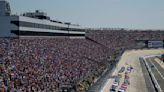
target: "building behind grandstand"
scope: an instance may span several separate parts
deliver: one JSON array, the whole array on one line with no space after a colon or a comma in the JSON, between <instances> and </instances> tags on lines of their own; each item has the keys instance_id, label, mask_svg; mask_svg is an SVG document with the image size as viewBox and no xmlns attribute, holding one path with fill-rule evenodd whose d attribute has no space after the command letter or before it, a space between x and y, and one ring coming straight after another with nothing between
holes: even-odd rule
<instances>
[{"instance_id":1,"label":"building behind grandstand","mask_svg":"<svg viewBox=\"0 0 164 92\"><path fill-rule=\"evenodd\" d=\"M6 0L1 0L0 3L0 33L1 31L0 37L13 37L30 36L56 36L73 37L84 37L85 35L85 29L79 25L73 24L72 24L69 22L63 22L55 20L53 20L44 12L37 10L34 12L27 12L21 15L15 15L11 14L11 11L9 2L5 1Z\"/></svg>"}]
</instances>

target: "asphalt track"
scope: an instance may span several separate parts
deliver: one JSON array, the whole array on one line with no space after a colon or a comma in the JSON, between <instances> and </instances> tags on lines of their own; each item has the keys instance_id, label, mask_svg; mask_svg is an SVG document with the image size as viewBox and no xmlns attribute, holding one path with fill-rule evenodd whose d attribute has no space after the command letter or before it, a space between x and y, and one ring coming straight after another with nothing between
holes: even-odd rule
<instances>
[{"instance_id":1,"label":"asphalt track","mask_svg":"<svg viewBox=\"0 0 164 92\"><path fill-rule=\"evenodd\" d=\"M127 63L133 66L134 69L130 75L130 82L131 82L126 92L156 92L156 88L154 86L154 82L152 82L152 76L151 78L150 74L147 69L145 62L146 62L147 63L154 61L156 62L153 62L160 72L160 74L155 75L155 77L159 76L159 75L164 73L164 68L159 65L160 63L155 60L152 58L145 58L148 60L143 61L139 60L139 57L155 55L158 55L164 53L164 49L154 49L148 50L144 49L146 50L136 50L126 51L122 56L119 62L118 63L117 68L115 68L113 73L110 75L114 76L117 75L118 69L119 68L125 65L125 63ZM102 92L109 92L110 89L112 84L113 84L114 79L109 78L106 80L105 86L104 84L102 88L101 91ZM162 85L164 84L163 82L164 80L162 79L158 79L157 77L160 86L163 91L164 86ZM154 69L154 75L157 71L158 74L157 70L155 71ZM93 91L96 92L100 92L100 91Z\"/></svg>"},{"instance_id":2,"label":"asphalt track","mask_svg":"<svg viewBox=\"0 0 164 92\"><path fill-rule=\"evenodd\" d=\"M144 77L147 90L147 92L156 92L154 86L152 82L152 80L150 76L146 67L144 66L146 66L143 60L144 59L140 59L141 69L142 67L143 75Z\"/></svg>"},{"instance_id":3,"label":"asphalt track","mask_svg":"<svg viewBox=\"0 0 164 92\"><path fill-rule=\"evenodd\" d=\"M146 58L146 62L147 62L152 72L160 87L162 91L163 92L164 92L164 69L156 62L154 57L149 57L151 58Z\"/></svg>"}]
</instances>

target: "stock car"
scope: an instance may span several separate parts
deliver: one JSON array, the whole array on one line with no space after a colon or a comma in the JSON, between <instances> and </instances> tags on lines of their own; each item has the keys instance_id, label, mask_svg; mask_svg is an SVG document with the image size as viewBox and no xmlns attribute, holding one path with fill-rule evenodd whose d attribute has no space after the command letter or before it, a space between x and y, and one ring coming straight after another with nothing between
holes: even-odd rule
<instances>
[{"instance_id":1,"label":"stock car","mask_svg":"<svg viewBox=\"0 0 164 92\"><path fill-rule=\"evenodd\" d=\"M111 92L116 92L117 87L118 88L120 81L120 77L117 76L114 81L114 83L113 83L111 88L110 91Z\"/></svg>"},{"instance_id":2,"label":"stock car","mask_svg":"<svg viewBox=\"0 0 164 92\"><path fill-rule=\"evenodd\" d=\"M131 67L127 67L127 72L130 73L132 69Z\"/></svg>"},{"instance_id":3,"label":"stock car","mask_svg":"<svg viewBox=\"0 0 164 92\"><path fill-rule=\"evenodd\" d=\"M125 90L121 88L117 91L120 92L125 92Z\"/></svg>"},{"instance_id":4,"label":"stock car","mask_svg":"<svg viewBox=\"0 0 164 92\"><path fill-rule=\"evenodd\" d=\"M128 79L125 79L123 83L119 89L118 92L125 92L127 90L128 86L130 83Z\"/></svg>"},{"instance_id":5,"label":"stock car","mask_svg":"<svg viewBox=\"0 0 164 92\"><path fill-rule=\"evenodd\" d=\"M162 54L160 59L164 62L164 54Z\"/></svg>"},{"instance_id":6,"label":"stock car","mask_svg":"<svg viewBox=\"0 0 164 92\"><path fill-rule=\"evenodd\" d=\"M116 92L116 90L118 86L117 84L113 84L110 90L110 92Z\"/></svg>"},{"instance_id":7,"label":"stock car","mask_svg":"<svg viewBox=\"0 0 164 92\"><path fill-rule=\"evenodd\" d=\"M129 79L125 79L124 82L124 84L126 84L130 85L130 83Z\"/></svg>"},{"instance_id":8,"label":"stock car","mask_svg":"<svg viewBox=\"0 0 164 92\"><path fill-rule=\"evenodd\" d=\"M125 79L130 79L129 75L125 75Z\"/></svg>"},{"instance_id":9,"label":"stock car","mask_svg":"<svg viewBox=\"0 0 164 92\"><path fill-rule=\"evenodd\" d=\"M119 73L121 73L125 71L125 67L121 67L121 70L120 68Z\"/></svg>"},{"instance_id":10,"label":"stock car","mask_svg":"<svg viewBox=\"0 0 164 92\"><path fill-rule=\"evenodd\" d=\"M116 82L119 86L120 80L120 78L118 77L116 77L114 81L115 84Z\"/></svg>"},{"instance_id":11,"label":"stock car","mask_svg":"<svg viewBox=\"0 0 164 92\"><path fill-rule=\"evenodd\" d=\"M127 90L127 86L129 85L123 84L122 84L120 89L124 90L125 92Z\"/></svg>"}]
</instances>

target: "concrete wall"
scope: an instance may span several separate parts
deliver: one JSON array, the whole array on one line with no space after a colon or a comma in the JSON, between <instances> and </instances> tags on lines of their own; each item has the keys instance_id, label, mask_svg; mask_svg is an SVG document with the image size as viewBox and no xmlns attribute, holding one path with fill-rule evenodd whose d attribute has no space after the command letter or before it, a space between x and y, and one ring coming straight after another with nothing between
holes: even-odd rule
<instances>
[{"instance_id":1,"label":"concrete wall","mask_svg":"<svg viewBox=\"0 0 164 92\"><path fill-rule=\"evenodd\" d=\"M4 1L0 1L0 16L5 16L5 2Z\"/></svg>"},{"instance_id":2,"label":"concrete wall","mask_svg":"<svg viewBox=\"0 0 164 92\"><path fill-rule=\"evenodd\" d=\"M0 0L0 16L9 16L11 14L10 5L8 1L4 0Z\"/></svg>"},{"instance_id":3,"label":"concrete wall","mask_svg":"<svg viewBox=\"0 0 164 92\"><path fill-rule=\"evenodd\" d=\"M10 23L12 19L17 19L18 21L18 17L14 16L16 17L12 16L14 17L10 16L0 16L0 37L15 37L17 36L13 34L12 35L11 30L18 30L18 27Z\"/></svg>"}]
</instances>

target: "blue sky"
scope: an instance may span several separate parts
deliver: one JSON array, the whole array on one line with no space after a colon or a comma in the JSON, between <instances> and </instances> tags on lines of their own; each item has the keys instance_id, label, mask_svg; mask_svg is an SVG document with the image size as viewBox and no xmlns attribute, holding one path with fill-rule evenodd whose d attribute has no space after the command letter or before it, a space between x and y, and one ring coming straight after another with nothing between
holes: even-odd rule
<instances>
[{"instance_id":1,"label":"blue sky","mask_svg":"<svg viewBox=\"0 0 164 92\"><path fill-rule=\"evenodd\" d=\"M12 13L15 13L20 14L27 11L33 11L37 9L39 9L45 11L51 18L67 22L77 23L83 26L99 28L99 27L118 28L142 29L164 29L164 0L7 0L11 3Z\"/></svg>"}]
</instances>

